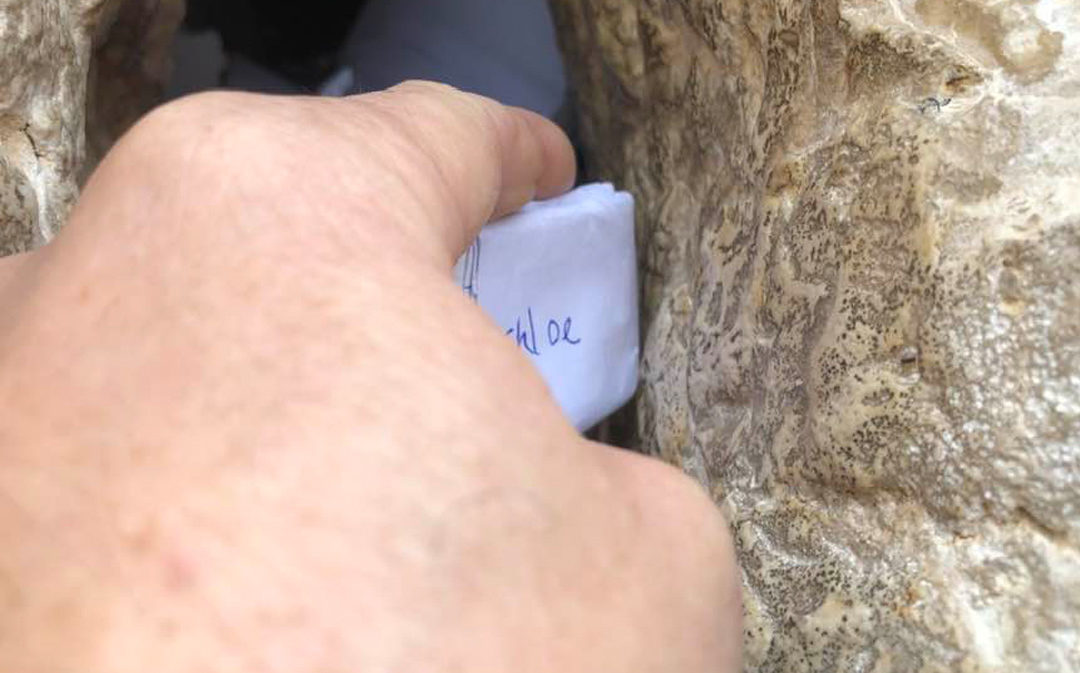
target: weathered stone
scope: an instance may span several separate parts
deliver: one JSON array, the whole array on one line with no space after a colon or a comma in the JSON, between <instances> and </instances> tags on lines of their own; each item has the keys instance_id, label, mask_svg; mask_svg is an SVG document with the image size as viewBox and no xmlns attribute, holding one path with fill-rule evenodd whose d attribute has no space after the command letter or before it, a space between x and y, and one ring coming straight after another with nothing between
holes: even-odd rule
<instances>
[{"instance_id":1,"label":"weathered stone","mask_svg":"<svg viewBox=\"0 0 1080 673\"><path fill-rule=\"evenodd\" d=\"M0 155L0 256L7 256L30 248L34 241L34 225L37 215L37 205L34 192L24 175L11 167L5 158Z\"/></svg>"},{"instance_id":2,"label":"weathered stone","mask_svg":"<svg viewBox=\"0 0 1080 673\"><path fill-rule=\"evenodd\" d=\"M78 193L79 179L94 162L86 159L87 116L91 119L89 134L95 141L96 157L151 104L164 79L171 36L182 16L183 0L0 0L0 100L0 255L43 243L57 233ZM97 95L88 101L88 81L96 82Z\"/></svg>"},{"instance_id":3,"label":"weathered stone","mask_svg":"<svg viewBox=\"0 0 1080 673\"><path fill-rule=\"evenodd\" d=\"M553 0L576 83L592 170L637 194L645 303L644 383L638 410L643 444L703 481L726 510L737 540L746 588L746 664L749 671L994 671L1080 671L1080 3L1060 0Z\"/></svg>"}]
</instances>

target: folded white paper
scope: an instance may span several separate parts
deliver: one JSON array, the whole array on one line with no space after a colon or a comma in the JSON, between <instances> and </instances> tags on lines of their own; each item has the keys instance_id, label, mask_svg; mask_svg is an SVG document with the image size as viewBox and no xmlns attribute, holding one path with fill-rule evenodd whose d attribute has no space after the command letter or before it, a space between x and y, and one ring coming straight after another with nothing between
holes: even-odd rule
<instances>
[{"instance_id":1,"label":"folded white paper","mask_svg":"<svg viewBox=\"0 0 1080 673\"><path fill-rule=\"evenodd\" d=\"M556 199L529 204L518 213L485 227L477 240L455 268L455 276L462 287L535 364L568 418L580 430L586 430L630 400L637 387L639 348L639 325L633 198L607 184L587 185Z\"/></svg>"}]
</instances>

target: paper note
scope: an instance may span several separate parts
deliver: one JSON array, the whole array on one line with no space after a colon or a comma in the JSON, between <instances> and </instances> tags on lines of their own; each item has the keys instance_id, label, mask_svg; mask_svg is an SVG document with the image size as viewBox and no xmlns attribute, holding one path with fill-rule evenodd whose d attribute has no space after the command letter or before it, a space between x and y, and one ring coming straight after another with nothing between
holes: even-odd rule
<instances>
[{"instance_id":1,"label":"paper note","mask_svg":"<svg viewBox=\"0 0 1080 673\"><path fill-rule=\"evenodd\" d=\"M638 298L632 197L604 183L581 187L559 198L530 204L516 214L485 227L479 237L455 268L455 276L464 291L492 317L504 334L532 359L568 418L580 430L588 429L626 403L637 388L639 348Z\"/></svg>"}]
</instances>

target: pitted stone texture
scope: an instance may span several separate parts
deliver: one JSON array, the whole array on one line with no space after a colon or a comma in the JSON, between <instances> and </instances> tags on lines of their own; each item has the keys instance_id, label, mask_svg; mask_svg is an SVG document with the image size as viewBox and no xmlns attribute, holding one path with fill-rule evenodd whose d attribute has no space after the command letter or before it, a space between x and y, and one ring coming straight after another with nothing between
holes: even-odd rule
<instances>
[{"instance_id":1,"label":"pitted stone texture","mask_svg":"<svg viewBox=\"0 0 1080 673\"><path fill-rule=\"evenodd\" d=\"M33 223L36 222L37 206L34 192L24 175L10 166L6 159L0 156L0 257L17 253L27 249L33 244L34 236Z\"/></svg>"},{"instance_id":2,"label":"pitted stone texture","mask_svg":"<svg viewBox=\"0 0 1080 673\"><path fill-rule=\"evenodd\" d=\"M1080 672L1080 4L1060 0L553 0L581 105L592 170L637 194L645 303L644 381L638 412L643 445L699 478L725 508L736 536L746 589L747 671Z\"/></svg>"},{"instance_id":3,"label":"pitted stone texture","mask_svg":"<svg viewBox=\"0 0 1080 673\"><path fill-rule=\"evenodd\" d=\"M57 232L78 195L79 179L93 162L86 161L86 116L93 120L91 134L102 149L152 102L152 91L162 83L170 37L182 16L183 0L0 0L0 102L0 255L42 244ZM94 70L101 94L88 103L88 83L96 47L98 57Z\"/></svg>"}]
</instances>

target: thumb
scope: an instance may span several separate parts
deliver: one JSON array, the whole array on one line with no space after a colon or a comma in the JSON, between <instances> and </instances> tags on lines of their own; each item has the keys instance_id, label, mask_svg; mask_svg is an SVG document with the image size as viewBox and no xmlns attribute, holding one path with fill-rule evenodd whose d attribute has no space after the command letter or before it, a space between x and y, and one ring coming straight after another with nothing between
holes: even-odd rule
<instances>
[{"instance_id":1,"label":"thumb","mask_svg":"<svg viewBox=\"0 0 1080 673\"><path fill-rule=\"evenodd\" d=\"M255 226L295 238L304 248L322 240L344 249L374 245L383 251L388 246L447 269L463 253L480 228L492 218L512 212L534 198L549 198L565 191L574 183L575 164L572 146L559 128L539 115L438 84L410 83L382 92L341 99L270 96L228 93L201 94L158 108L121 141L90 180L70 228L78 231L78 211L96 209L112 222L142 222L147 202L176 212L186 227L226 235L229 229L248 237ZM110 203L95 203L96 192L110 195ZM112 190L94 188L112 183Z\"/></svg>"}]
</instances>

